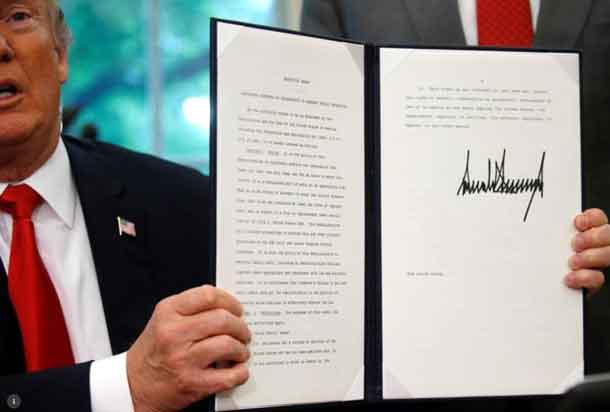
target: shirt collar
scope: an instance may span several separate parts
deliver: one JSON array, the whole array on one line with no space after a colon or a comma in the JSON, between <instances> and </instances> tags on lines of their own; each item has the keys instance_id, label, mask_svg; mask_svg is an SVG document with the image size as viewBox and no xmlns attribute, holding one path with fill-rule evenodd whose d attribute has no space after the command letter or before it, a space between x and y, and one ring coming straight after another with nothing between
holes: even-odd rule
<instances>
[{"instance_id":1,"label":"shirt collar","mask_svg":"<svg viewBox=\"0 0 610 412\"><path fill-rule=\"evenodd\" d=\"M69 159L66 148L61 137L57 146L52 155L43 166L38 169L35 173L23 181L11 184L27 184L38 193L61 220L70 228L73 227L77 196L75 184L72 178ZM9 183L0 182L0 193L3 193Z\"/></svg>"}]
</instances>

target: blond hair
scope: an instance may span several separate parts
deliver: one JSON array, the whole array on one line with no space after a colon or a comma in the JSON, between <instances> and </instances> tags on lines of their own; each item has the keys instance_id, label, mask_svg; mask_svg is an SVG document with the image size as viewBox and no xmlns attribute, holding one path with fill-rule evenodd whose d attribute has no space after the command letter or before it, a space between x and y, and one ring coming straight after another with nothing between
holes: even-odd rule
<instances>
[{"instance_id":1,"label":"blond hair","mask_svg":"<svg viewBox=\"0 0 610 412\"><path fill-rule=\"evenodd\" d=\"M49 15L50 19L54 33L55 38L58 45L59 46L65 49L69 47L72 41L72 34L64 18L64 14L59 5L58 0L48 0L48 8L50 16Z\"/></svg>"}]
</instances>

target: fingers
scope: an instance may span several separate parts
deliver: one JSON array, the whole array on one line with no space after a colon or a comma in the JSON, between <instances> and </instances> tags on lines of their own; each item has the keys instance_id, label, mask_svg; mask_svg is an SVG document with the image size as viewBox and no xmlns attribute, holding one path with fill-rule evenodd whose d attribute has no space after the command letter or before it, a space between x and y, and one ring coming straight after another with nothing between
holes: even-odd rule
<instances>
[{"instance_id":1,"label":"fingers","mask_svg":"<svg viewBox=\"0 0 610 412\"><path fill-rule=\"evenodd\" d=\"M203 286L167 298L158 303L145 329L128 351L127 362L127 374L135 411L166 411L181 410L196 401L217 392L230 389L245 382L249 376L246 362L250 355L247 345L251 338L246 322L241 318L242 308L239 302L228 293L211 286ZM229 362L228 367L216 368L216 362Z\"/></svg>"},{"instance_id":2,"label":"fingers","mask_svg":"<svg viewBox=\"0 0 610 412\"><path fill-rule=\"evenodd\" d=\"M610 266L610 246L584 250L571 256L569 260L569 265L572 270L589 269L595 268L602 269Z\"/></svg>"},{"instance_id":3,"label":"fingers","mask_svg":"<svg viewBox=\"0 0 610 412\"><path fill-rule=\"evenodd\" d=\"M603 273L599 271L587 269L583 269L581 270L577 270L570 273L565 277L565 284L569 287L574 289L578 289L585 288L594 293L600 289L604 283L605 279Z\"/></svg>"},{"instance_id":4,"label":"fingers","mask_svg":"<svg viewBox=\"0 0 610 412\"><path fill-rule=\"evenodd\" d=\"M249 379L249 372L246 363L239 363L230 367L224 368L208 368L202 373L198 375L198 385L202 393L206 393L208 395L228 390L244 383Z\"/></svg>"},{"instance_id":5,"label":"fingers","mask_svg":"<svg viewBox=\"0 0 610 412\"><path fill-rule=\"evenodd\" d=\"M574 220L574 225L576 229L582 232L592 228L608 224L608 219L606 215L602 210L598 209L589 209L584 212L576 216Z\"/></svg>"},{"instance_id":6,"label":"fingers","mask_svg":"<svg viewBox=\"0 0 610 412\"><path fill-rule=\"evenodd\" d=\"M188 316L214 309L223 309L237 316L243 315L243 309L239 301L229 294L221 289L206 285L201 287L188 290L178 295L171 297L172 303L178 313L184 316Z\"/></svg>"},{"instance_id":7,"label":"fingers","mask_svg":"<svg viewBox=\"0 0 610 412\"><path fill-rule=\"evenodd\" d=\"M203 370L195 368L187 371L181 374L180 383L176 388L176 392L181 396L185 397L192 403L213 394L231 389L246 382L249 377L249 372L246 363L238 363L229 367L221 368L215 368L211 367Z\"/></svg>"},{"instance_id":8,"label":"fingers","mask_svg":"<svg viewBox=\"0 0 610 412\"><path fill-rule=\"evenodd\" d=\"M209 338L199 342L192 347L191 351L197 364L203 369L213 366L217 362L229 361L239 363L246 362L250 357L250 352L246 345L230 336L223 335Z\"/></svg>"},{"instance_id":9,"label":"fingers","mask_svg":"<svg viewBox=\"0 0 610 412\"><path fill-rule=\"evenodd\" d=\"M589 209L575 217L574 224L579 233L575 235L572 241L572 248L576 252L569 260L569 265L572 270L565 278L565 284L571 288L577 289L584 288L589 289L589 295L596 293L603 285L605 281L605 277L601 270L594 269L604 269L610 266L610 228L606 214L601 209Z\"/></svg>"},{"instance_id":10,"label":"fingers","mask_svg":"<svg viewBox=\"0 0 610 412\"><path fill-rule=\"evenodd\" d=\"M604 247L610 245L610 225L604 223L603 225L591 228L574 236L572 243L572 247L575 252L581 252L587 249Z\"/></svg>"},{"instance_id":11,"label":"fingers","mask_svg":"<svg viewBox=\"0 0 610 412\"><path fill-rule=\"evenodd\" d=\"M250 342L251 338L251 334L245 321L241 318L223 309L214 309L186 318L183 322L181 328L184 334L184 337L190 341L198 341L210 337L222 335L228 335L246 344Z\"/></svg>"}]
</instances>

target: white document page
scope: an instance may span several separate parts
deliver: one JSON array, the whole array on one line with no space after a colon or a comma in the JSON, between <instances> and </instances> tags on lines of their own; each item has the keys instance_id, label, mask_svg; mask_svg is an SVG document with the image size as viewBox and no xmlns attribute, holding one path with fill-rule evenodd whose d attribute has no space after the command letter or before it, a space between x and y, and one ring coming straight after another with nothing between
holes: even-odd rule
<instances>
[{"instance_id":1,"label":"white document page","mask_svg":"<svg viewBox=\"0 0 610 412\"><path fill-rule=\"evenodd\" d=\"M455 50L381 49L381 131L383 366L383 392L385 398L471 397L475 396L557 394L583 376L582 292L567 289L562 280L569 270L567 262L572 253L573 219L581 209L579 67L577 54Z\"/></svg>"},{"instance_id":2,"label":"white document page","mask_svg":"<svg viewBox=\"0 0 610 412\"><path fill-rule=\"evenodd\" d=\"M235 390L217 396L216 409L223 410L362 399L364 388L364 99L364 46L218 22L217 189L217 285L235 295L245 307L245 317L253 334L249 382Z\"/></svg>"}]
</instances>

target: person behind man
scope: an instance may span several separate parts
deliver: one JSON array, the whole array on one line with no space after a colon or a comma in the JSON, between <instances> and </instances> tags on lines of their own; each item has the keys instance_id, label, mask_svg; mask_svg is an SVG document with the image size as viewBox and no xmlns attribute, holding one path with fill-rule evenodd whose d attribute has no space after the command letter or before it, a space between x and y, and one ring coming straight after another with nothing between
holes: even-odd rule
<instances>
[{"instance_id":1,"label":"person behind man","mask_svg":"<svg viewBox=\"0 0 610 412\"><path fill-rule=\"evenodd\" d=\"M71 37L55 0L0 0L0 259L0 410L43 411L177 411L211 394L234 387L248 379L247 358L250 333L242 317L241 303L224 291L203 284L208 270L208 179L193 170L105 144L85 144L60 135L60 88L68 78L68 45ZM225 368L213 367L218 361L228 361Z\"/></svg>"},{"instance_id":2,"label":"person behind man","mask_svg":"<svg viewBox=\"0 0 610 412\"><path fill-rule=\"evenodd\" d=\"M610 31L610 2L603 0L388 0L373 3L365 0L304 0L301 18L301 30L314 34L350 38L358 41L391 44L470 46L491 46L581 49L583 82L582 104L583 122L582 147L585 182L585 206L610 210L610 102ZM610 371L610 290L604 289L587 302L586 343L586 371L590 373ZM600 280L603 273L582 270L582 265L570 260L579 284L589 285ZM605 227L599 231L599 237L609 237L610 233ZM605 262L588 265L599 268L606 267ZM576 285L569 276L566 281L571 287ZM601 216L599 222L606 222Z\"/></svg>"}]
</instances>

